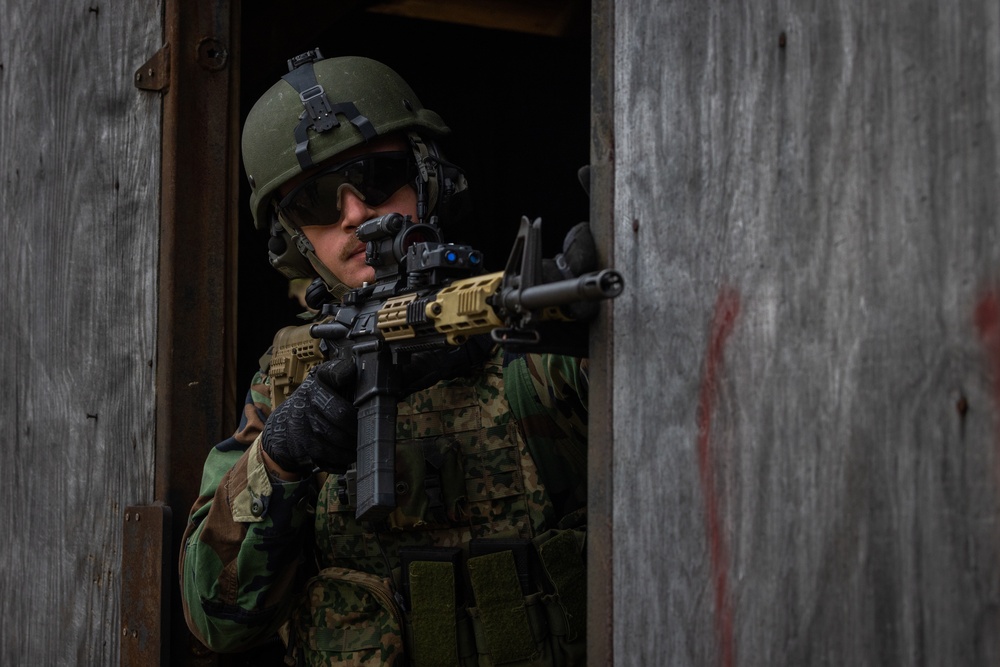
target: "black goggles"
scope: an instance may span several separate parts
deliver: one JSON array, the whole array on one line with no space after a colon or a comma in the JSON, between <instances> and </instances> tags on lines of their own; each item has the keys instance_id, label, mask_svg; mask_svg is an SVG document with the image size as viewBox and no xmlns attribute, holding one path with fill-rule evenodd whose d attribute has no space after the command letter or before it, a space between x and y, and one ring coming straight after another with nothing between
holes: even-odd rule
<instances>
[{"instance_id":1,"label":"black goggles","mask_svg":"<svg viewBox=\"0 0 1000 667\"><path fill-rule=\"evenodd\" d=\"M364 155L346 162L323 169L296 187L277 204L277 212L290 223L298 227L336 224L340 217L340 190L343 185L350 185L360 193L369 206L378 206L387 200L401 188L414 182L417 175L417 169L412 153L400 152L382 152Z\"/></svg>"}]
</instances>

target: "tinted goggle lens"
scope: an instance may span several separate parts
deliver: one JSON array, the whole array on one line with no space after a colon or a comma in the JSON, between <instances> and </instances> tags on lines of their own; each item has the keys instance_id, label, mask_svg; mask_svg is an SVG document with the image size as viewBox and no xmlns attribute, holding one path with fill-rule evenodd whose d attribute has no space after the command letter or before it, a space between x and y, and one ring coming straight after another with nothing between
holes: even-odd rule
<instances>
[{"instance_id":1,"label":"tinted goggle lens","mask_svg":"<svg viewBox=\"0 0 1000 667\"><path fill-rule=\"evenodd\" d=\"M336 224L340 216L340 190L345 185L349 185L360 193L369 206L379 206L405 185L413 183L416 176L416 167L412 155L405 152L387 152L362 156L351 161L322 170L292 190L277 206L278 213L298 227Z\"/></svg>"}]
</instances>

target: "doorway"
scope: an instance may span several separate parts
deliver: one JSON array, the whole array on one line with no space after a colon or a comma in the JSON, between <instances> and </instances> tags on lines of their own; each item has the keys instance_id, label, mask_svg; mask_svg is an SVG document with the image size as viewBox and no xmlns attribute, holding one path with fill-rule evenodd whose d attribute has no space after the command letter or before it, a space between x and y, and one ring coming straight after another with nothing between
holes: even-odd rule
<instances>
[{"instance_id":1,"label":"doorway","mask_svg":"<svg viewBox=\"0 0 1000 667\"><path fill-rule=\"evenodd\" d=\"M240 125L255 101L287 71L286 60L317 46L325 56L360 55L376 59L395 69L414 89L423 105L439 113L453 131L442 147L450 160L466 170L473 206L472 223L459 238L445 239L469 244L484 252L488 271L503 269L522 215L543 220L545 257L557 253L566 230L589 216L589 201L576 173L590 158L590 5L586 0L537 0L465 2L403 0L391 2L332 3L317 1L294 3L241 3ZM248 206L249 188L241 168L239 207L237 397L245 390L275 331L296 321L299 306L287 298L286 280L267 263L265 234L254 230Z\"/></svg>"},{"instance_id":2,"label":"doorway","mask_svg":"<svg viewBox=\"0 0 1000 667\"><path fill-rule=\"evenodd\" d=\"M522 216L543 219L544 256L555 255L568 228L588 218L590 205L577 171L589 161L591 109L590 2L586 0L485 0L473 4L458 0L330 3L320 0L293 3L241 3L239 7L239 114L240 128L253 102L287 71L287 59L316 47L327 57L358 54L379 60L396 70L413 87L423 105L439 113L453 132L441 145L448 158L465 170L473 202L472 225L451 241L467 243L484 252L488 271L503 269ZM268 264L266 234L254 229L248 204L249 186L239 165L237 274L236 399L238 405L277 329L298 322L299 304L288 298L286 280ZM248 666L281 663L282 647L278 641L242 654L217 657L218 664Z\"/></svg>"}]
</instances>

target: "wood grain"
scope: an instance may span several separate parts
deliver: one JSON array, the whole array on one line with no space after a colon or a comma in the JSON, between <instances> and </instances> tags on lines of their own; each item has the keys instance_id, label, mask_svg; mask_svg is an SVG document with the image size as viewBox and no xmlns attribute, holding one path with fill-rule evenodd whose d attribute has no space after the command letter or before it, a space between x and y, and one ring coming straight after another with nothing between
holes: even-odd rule
<instances>
[{"instance_id":1,"label":"wood grain","mask_svg":"<svg viewBox=\"0 0 1000 667\"><path fill-rule=\"evenodd\" d=\"M1000 293L1000 10L995 2L834 2L633 2L615 3L615 266L625 273L628 289L615 303L614 649L616 665L996 665L1000 656L1000 402L997 298ZM737 300L740 307L723 345L716 346L719 298Z\"/></svg>"},{"instance_id":2,"label":"wood grain","mask_svg":"<svg viewBox=\"0 0 1000 667\"><path fill-rule=\"evenodd\" d=\"M158 1L67 3L8 0L0 4L0 176L3 259L0 263L0 337L4 347L0 367L6 390L0 409L5 484L0 485L0 504L5 508L6 544L0 551L0 664L117 664L121 518L125 505L153 501L153 436L160 143L160 96L134 88L133 73L161 44L161 7Z\"/></svg>"}]
</instances>

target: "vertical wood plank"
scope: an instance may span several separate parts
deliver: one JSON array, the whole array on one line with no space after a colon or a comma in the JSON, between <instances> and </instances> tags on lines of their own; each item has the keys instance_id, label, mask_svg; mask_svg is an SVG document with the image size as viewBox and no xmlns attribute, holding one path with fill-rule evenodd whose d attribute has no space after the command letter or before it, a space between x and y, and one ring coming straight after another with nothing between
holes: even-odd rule
<instances>
[{"instance_id":1,"label":"vertical wood plank","mask_svg":"<svg viewBox=\"0 0 1000 667\"><path fill-rule=\"evenodd\" d=\"M6 435L0 442L5 481L0 487L0 503L4 507L6 544L0 552L0 664L118 664L121 519L125 504L153 501L156 298L159 203L160 98L133 86L133 71L162 45L161 5L156 1L67 3L8 0L0 4L0 235L5 257L0 262L0 342L0 374L6 386L0 412Z\"/></svg>"},{"instance_id":2,"label":"vertical wood plank","mask_svg":"<svg viewBox=\"0 0 1000 667\"><path fill-rule=\"evenodd\" d=\"M945 4L924 0L730 3L677 1L615 3L615 263L630 285L615 307L614 646L616 665L996 664L1000 658L1000 243L1000 7L984 0Z\"/></svg>"},{"instance_id":3,"label":"vertical wood plank","mask_svg":"<svg viewBox=\"0 0 1000 667\"><path fill-rule=\"evenodd\" d=\"M238 4L223 0L193 3L169 0L165 4L166 36L171 53L170 87L164 97L163 132L163 184L160 259L158 354L161 361L157 378L157 498L171 507L175 516L186 517L198 493L204 459L209 449L231 431L235 405L234 339L235 333L235 255L238 130L238 73L239 69ZM183 615L175 550L169 606L171 662L178 665L213 664L216 658L188 631ZM172 541L180 550L186 519L173 521Z\"/></svg>"}]
</instances>

